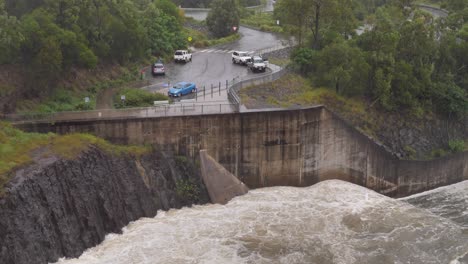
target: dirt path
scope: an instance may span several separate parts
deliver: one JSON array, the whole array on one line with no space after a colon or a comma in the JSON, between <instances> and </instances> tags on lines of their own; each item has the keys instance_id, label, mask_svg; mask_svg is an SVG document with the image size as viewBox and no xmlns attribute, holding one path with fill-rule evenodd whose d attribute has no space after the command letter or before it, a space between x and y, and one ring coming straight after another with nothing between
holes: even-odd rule
<instances>
[{"instance_id":1,"label":"dirt path","mask_svg":"<svg viewBox=\"0 0 468 264\"><path fill-rule=\"evenodd\" d=\"M107 109L113 109L113 97L115 93L117 90L117 88L107 88L109 89L104 89L99 92L97 96L96 106L96 110Z\"/></svg>"}]
</instances>

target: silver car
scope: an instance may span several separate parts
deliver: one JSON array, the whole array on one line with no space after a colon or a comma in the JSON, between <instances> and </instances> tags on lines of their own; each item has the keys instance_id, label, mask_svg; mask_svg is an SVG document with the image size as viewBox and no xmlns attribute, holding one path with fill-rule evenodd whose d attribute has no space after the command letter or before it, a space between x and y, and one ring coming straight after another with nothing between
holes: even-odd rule
<instances>
[{"instance_id":1,"label":"silver car","mask_svg":"<svg viewBox=\"0 0 468 264\"><path fill-rule=\"evenodd\" d=\"M151 71L153 76L160 75L165 75L165 68L163 63L157 62L152 65L152 69Z\"/></svg>"}]
</instances>

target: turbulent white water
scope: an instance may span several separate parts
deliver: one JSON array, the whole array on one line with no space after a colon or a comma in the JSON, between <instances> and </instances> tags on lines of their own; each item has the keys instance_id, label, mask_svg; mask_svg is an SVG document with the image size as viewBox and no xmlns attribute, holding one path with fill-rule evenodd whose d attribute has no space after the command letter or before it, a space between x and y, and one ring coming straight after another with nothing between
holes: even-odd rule
<instances>
[{"instance_id":1,"label":"turbulent white water","mask_svg":"<svg viewBox=\"0 0 468 264\"><path fill-rule=\"evenodd\" d=\"M322 182L308 188L279 187L258 189L236 198L226 205L210 205L159 212L155 218L144 218L130 224L124 228L122 235L108 235L102 244L88 250L78 259L61 260L57 263L114 263L214 263L360 263L466 263L468 251L468 181L429 192L399 200L391 199L359 186L336 180Z\"/></svg>"}]
</instances>

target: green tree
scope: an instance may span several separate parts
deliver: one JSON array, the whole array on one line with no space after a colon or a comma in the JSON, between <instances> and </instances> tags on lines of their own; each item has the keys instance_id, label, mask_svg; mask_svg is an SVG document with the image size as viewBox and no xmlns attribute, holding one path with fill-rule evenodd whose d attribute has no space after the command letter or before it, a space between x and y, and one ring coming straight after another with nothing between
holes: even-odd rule
<instances>
[{"instance_id":1,"label":"green tree","mask_svg":"<svg viewBox=\"0 0 468 264\"><path fill-rule=\"evenodd\" d=\"M24 40L24 37L20 29L20 24L18 20L14 17L8 15L5 9L4 4L4 0L0 0L0 64L9 63L15 62L18 58L21 45Z\"/></svg>"},{"instance_id":2,"label":"green tree","mask_svg":"<svg viewBox=\"0 0 468 264\"><path fill-rule=\"evenodd\" d=\"M240 19L240 13L238 3L234 0L214 0L211 5L211 10L210 10L206 19L206 23L211 33L216 37L225 37L233 33L234 33L233 27L238 28Z\"/></svg>"},{"instance_id":3,"label":"green tree","mask_svg":"<svg viewBox=\"0 0 468 264\"><path fill-rule=\"evenodd\" d=\"M286 25L287 29L296 36L298 42L300 46L302 46L307 30L307 25L308 17L304 14L308 14L311 7L307 0L278 0L274 10L274 16L281 21L282 24Z\"/></svg>"},{"instance_id":4,"label":"green tree","mask_svg":"<svg viewBox=\"0 0 468 264\"><path fill-rule=\"evenodd\" d=\"M303 74L307 74L315 70L314 64L315 66L317 61L318 55L318 51L313 50L309 48L298 48L292 53L291 58L294 64L298 67L299 71Z\"/></svg>"},{"instance_id":5,"label":"green tree","mask_svg":"<svg viewBox=\"0 0 468 264\"><path fill-rule=\"evenodd\" d=\"M372 30L366 32L357 38L357 45L364 51L366 59L370 67L366 89L366 94L374 103L378 103L387 109L391 109L395 106L392 100L392 92L391 85L394 77L395 59L397 51L397 46L399 42L400 36L396 27L395 23L384 9L379 9L376 15L376 19L375 24L372 25Z\"/></svg>"},{"instance_id":6,"label":"green tree","mask_svg":"<svg viewBox=\"0 0 468 264\"><path fill-rule=\"evenodd\" d=\"M361 95L363 94L366 85L368 72L370 67L365 60L362 52L359 48L350 46L348 42L342 42L325 47L320 53L317 63L317 70L314 76L317 76L318 85L324 85L335 89L336 93L348 96Z\"/></svg>"},{"instance_id":7,"label":"green tree","mask_svg":"<svg viewBox=\"0 0 468 264\"><path fill-rule=\"evenodd\" d=\"M352 1L348 0L279 0L275 8L275 16L286 24L290 31L296 35L300 44L302 44L305 37L311 35L311 47L317 50L322 48L324 45L322 37L330 32L335 32L346 38L353 34L356 24L356 20L354 16Z\"/></svg>"}]
</instances>

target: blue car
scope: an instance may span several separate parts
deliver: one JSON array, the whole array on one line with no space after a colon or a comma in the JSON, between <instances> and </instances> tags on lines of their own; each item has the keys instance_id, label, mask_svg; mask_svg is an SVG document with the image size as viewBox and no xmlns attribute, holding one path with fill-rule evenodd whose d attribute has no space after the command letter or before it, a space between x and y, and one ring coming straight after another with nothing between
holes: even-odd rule
<instances>
[{"instance_id":1,"label":"blue car","mask_svg":"<svg viewBox=\"0 0 468 264\"><path fill-rule=\"evenodd\" d=\"M180 83L176 83L172 88L171 87L168 93L168 96L179 97L183 95L184 95L196 92L197 90L195 83L189 82L178 82Z\"/></svg>"}]
</instances>

